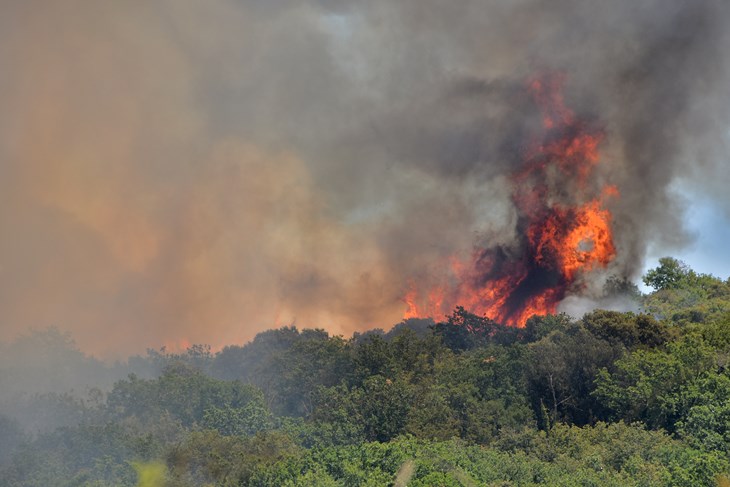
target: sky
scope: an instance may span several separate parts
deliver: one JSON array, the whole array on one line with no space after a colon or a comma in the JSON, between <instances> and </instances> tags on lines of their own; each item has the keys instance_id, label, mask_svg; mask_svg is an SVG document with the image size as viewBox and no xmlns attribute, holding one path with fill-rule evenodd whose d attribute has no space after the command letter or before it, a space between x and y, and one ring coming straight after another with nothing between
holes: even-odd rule
<instances>
[{"instance_id":1,"label":"sky","mask_svg":"<svg viewBox=\"0 0 730 487\"><path fill-rule=\"evenodd\" d=\"M725 209L720 206L711 198L706 195L694 194L685 191L680 193L686 202L683 224L691 236L690 241L684 246L669 249L655 248L648 251L642 274L659 265L658 261L660 257L671 256L683 261L696 272L710 274L725 280L730 279L730 255L727 251L730 240L730 219ZM635 281L642 292L647 293L653 290L644 284L640 278Z\"/></svg>"},{"instance_id":2,"label":"sky","mask_svg":"<svg viewBox=\"0 0 730 487\"><path fill-rule=\"evenodd\" d=\"M730 276L730 259L726 250L730 205L727 148L730 113L727 92L730 7L720 0L614 0L494 0L308 1L218 0L103 1L5 0L0 5L0 274L0 342L53 325L70 332L83 350L108 359L165 345L173 349L199 342L219 346L249 341L257 332L276 326L323 327L335 334L389 327L403 318L407 290L427 292L448 279L450 261L470 258L475 248L515 249L520 219L510 195L510 178L537 131L541 116L526 91L526 80L545 72L565 77L565 102L586 124L605 134L592 185L615 184L622 196L611 205L617 256L573 291L590 296L609 273L637 281L663 255L675 255L700 272ZM566 198L558 184L554 199Z\"/></svg>"},{"instance_id":3,"label":"sky","mask_svg":"<svg viewBox=\"0 0 730 487\"><path fill-rule=\"evenodd\" d=\"M705 195L686 195L689 201L684 219L684 223L694 237L686 247L672 253L672 255L688 264L695 271L714 275L725 280L730 278L730 255L728 251L730 243L730 219L726 211ZM648 261L649 269L657 265L656 258L650 258Z\"/></svg>"}]
</instances>

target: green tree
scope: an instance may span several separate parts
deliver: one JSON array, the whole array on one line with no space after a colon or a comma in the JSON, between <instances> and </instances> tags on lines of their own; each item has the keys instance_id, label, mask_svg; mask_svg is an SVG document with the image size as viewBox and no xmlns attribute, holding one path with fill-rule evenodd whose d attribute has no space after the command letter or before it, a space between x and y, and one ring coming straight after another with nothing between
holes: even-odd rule
<instances>
[{"instance_id":1,"label":"green tree","mask_svg":"<svg viewBox=\"0 0 730 487\"><path fill-rule=\"evenodd\" d=\"M224 435L230 435L249 436L258 432L272 429L274 422L273 416L266 406L263 399L263 395L260 397L250 401L244 407L235 407L227 406L221 407L213 406L205 410L202 420L202 426L205 428L214 429Z\"/></svg>"},{"instance_id":2,"label":"green tree","mask_svg":"<svg viewBox=\"0 0 730 487\"><path fill-rule=\"evenodd\" d=\"M667 350L651 350L639 349L616 361L613 372L603 369L598 374L594 396L614 413L614 418L629 421L642 421L652 428L664 428L673 432L677 421L685 417L691 405L686 389L716 367L716 353L699 335L689 335L676 342L669 343Z\"/></svg>"},{"instance_id":3,"label":"green tree","mask_svg":"<svg viewBox=\"0 0 730 487\"><path fill-rule=\"evenodd\" d=\"M146 424L155 424L161 416L168 414L184 426L189 427L202 422L207 411L240 411L236 414L247 416L266 408L262 392L255 386L234 381L221 381L205 375L201 370L179 363L167 368L160 378L150 380L140 379L132 375L126 380L118 381L108 396L107 401L108 412L111 418L116 419L134 417Z\"/></svg>"},{"instance_id":4,"label":"green tree","mask_svg":"<svg viewBox=\"0 0 730 487\"><path fill-rule=\"evenodd\" d=\"M569 328L573 323L572 319L565 313L561 313L556 315L549 315L543 316L535 315L528 319L525 325L521 332L521 340L526 343L535 342L545 337L554 331L563 331Z\"/></svg>"},{"instance_id":5,"label":"green tree","mask_svg":"<svg viewBox=\"0 0 730 487\"><path fill-rule=\"evenodd\" d=\"M663 257L658 260L660 265L656 268L650 270L644 275L642 279L645 284L656 290L661 290L679 287L683 281L695 273L683 262L671 257Z\"/></svg>"},{"instance_id":6,"label":"green tree","mask_svg":"<svg viewBox=\"0 0 730 487\"><path fill-rule=\"evenodd\" d=\"M319 386L331 387L343 382L352 382L354 368L351 343L339 336L331 337L314 331L311 337L306 337L308 329L301 334L305 337L298 341L285 353L278 353L272 359L270 367L254 382L261 387L272 409L276 414L290 416L308 416L315 408L315 392Z\"/></svg>"},{"instance_id":7,"label":"green tree","mask_svg":"<svg viewBox=\"0 0 730 487\"><path fill-rule=\"evenodd\" d=\"M253 382L270 368L275 357L291 349L294 344L302 338L302 334L293 326L259 332L251 342L243 346L232 345L224 347L214 358L211 368L214 377L225 380L240 380L244 382Z\"/></svg>"},{"instance_id":8,"label":"green tree","mask_svg":"<svg viewBox=\"0 0 730 487\"><path fill-rule=\"evenodd\" d=\"M600 339L588 331L583 326L576 324L563 331L555 331L528 346L530 354L526 370L527 374L528 390L533 408L543 427L547 427L561 419L577 425L588 424L605 415L603 406L591 396L596 378L600 369L610 366L623 352L623 346L612 346L608 341Z\"/></svg>"},{"instance_id":9,"label":"green tree","mask_svg":"<svg viewBox=\"0 0 730 487\"><path fill-rule=\"evenodd\" d=\"M254 485L277 485L264 482L258 482L256 478L261 478L261 472L278 462L284 462L288 459L298 457L301 451L288 436L279 432L263 432L249 438L221 435L216 431L192 431L182 442L171 445L166 455L166 460L170 470L172 485L179 486L195 486L212 484L223 486Z\"/></svg>"},{"instance_id":10,"label":"green tree","mask_svg":"<svg viewBox=\"0 0 730 487\"><path fill-rule=\"evenodd\" d=\"M670 321L674 324L686 327L699 323L711 323L721 318L725 313L730 312L730 283L708 274L698 274L681 262L671 258L667 257L660 260L661 266L648 272L644 278L645 282L657 290L644 297L643 304L644 308L653 315L661 319Z\"/></svg>"},{"instance_id":11,"label":"green tree","mask_svg":"<svg viewBox=\"0 0 730 487\"><path fill-rule=\"evenodd\" d=\"M448 317L446 322L437 323L434 327L434 334L441 337L445 345L452 350L457 352L471 349L491 343L506 344L514 343L518 339L519 330L513 327L509 327L498 323L485 316L479 316L467 311L462 306L457 306L452 315Z\"/></svg>"},{"instance_id":12,"label":"green tree","mask_svg":"<svg viewBox=\"0 0 730 487\"><path fill-rule=\"evenodd\" d=\"M624 313L620 312L603 310L597 310L585 315L581 321L583 326L594 335L599 338L607 341L613 345L620 344L629 349L640 347L657 347L669 341L672 336L669 328L649 315L645 314Z\"/></svg>"}]
</instances>

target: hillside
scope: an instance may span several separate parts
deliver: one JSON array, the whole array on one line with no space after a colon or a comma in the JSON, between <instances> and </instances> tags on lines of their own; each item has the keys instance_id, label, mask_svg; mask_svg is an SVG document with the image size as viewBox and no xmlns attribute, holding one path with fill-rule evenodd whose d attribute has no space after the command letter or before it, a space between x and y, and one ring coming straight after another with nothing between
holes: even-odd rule
<instances>
[{"instance_id":1,"label":"hillside","mask_svg":"<svg viewBox=\"0 0 730 487\"><path fill-rule=\"evenodd\" d=\"M88 358L61 332L50 330L25 338L25 356L45 356L45 368L13 370L12 350L21 345L7 346L2 363L2 412L0 426L0 486L141 485L190 486L202 485L345 486L671 485L676 486L728 485L730 478L730 282L698 273L667 257L643 279L654 291L644 296L633 285L613 280L608 293L637 305L637 312L595 310L576 320L564 314L532 317L524 328L507 327L459 307L443 321L407 319L387 332L379 330L346 338L317 330L298 330L292 326L266 331L244 346L231 345L216 353L199 344L178 355L155 350L112 366Z\"/></svg>"}]
</instances>

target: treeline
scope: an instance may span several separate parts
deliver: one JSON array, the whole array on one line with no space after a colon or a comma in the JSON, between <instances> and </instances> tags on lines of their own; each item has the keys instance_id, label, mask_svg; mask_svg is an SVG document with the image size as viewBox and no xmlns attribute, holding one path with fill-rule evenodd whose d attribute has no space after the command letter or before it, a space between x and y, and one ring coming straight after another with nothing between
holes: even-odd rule
<instances>
[{"instance_id":1,"label":"treeline","mask_svg":"<svg viewBox=\"0 0 730 487\"><path fill-rule=\"evenodd\" d=\"M71 394L37 394L25 399L46 415L62 409L64 421L57 427L29 431L13 414L0 415L0 484L10 486L135 485L143 479L149 485L398 486L555 485L597 486L664 485L690 486L730 484L730 282L698 273L667 257L643 279L654 291L644 296L630 283L609 280L607 294L636 303L637 312L593 311L576 320L565 315L535 316L521 329L507 327L458 307L445 321L406 320L386 333L379 330L346 338L290 327L266 331L244 346L230 346L213 355L206 346L195 346L181 354L153 352L134 360L138 371L106 388L92 389L84 398Z\"/></svg>"}]
</instances>

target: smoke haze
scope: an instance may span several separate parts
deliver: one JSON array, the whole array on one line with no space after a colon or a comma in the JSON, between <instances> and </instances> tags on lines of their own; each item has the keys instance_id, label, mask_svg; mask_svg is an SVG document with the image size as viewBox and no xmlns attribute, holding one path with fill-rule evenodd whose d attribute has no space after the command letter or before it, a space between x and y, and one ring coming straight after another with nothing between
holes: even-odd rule
<instances>
[{"instance_id":1,"label":"smoke haze","mask_svg":"<svg viewBox=\"0 0 730 487\"><path fill-rule=\"evenodd\" d=\"M682 202L673 191L678 183L700 186L729 209L724 154L728 136L728 63L730 4L721 0L589 0L431 1L193 1L5 0L0 7L0 338L7 341L33 327L56 325L71 332L81 348L107 358L151 348L205 342L217 346L251 339L259 330L290 323L342 333L395 323L404 315L403 295L408 286L437 284L448 257L469 255L474 246L507 243L514 238L516 218L507 177L541 117L524 89L527 77L542 70L565 72L567 105L605 130L599 178L620 188L621 198L611 203L617 256L608 272L635 279L649 248L675 249L691 240L682 229Z\"/></svg>"}]
</instances>

